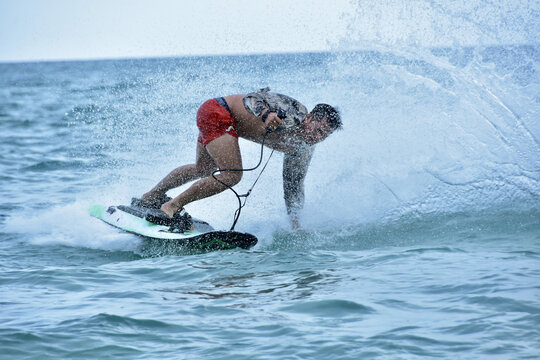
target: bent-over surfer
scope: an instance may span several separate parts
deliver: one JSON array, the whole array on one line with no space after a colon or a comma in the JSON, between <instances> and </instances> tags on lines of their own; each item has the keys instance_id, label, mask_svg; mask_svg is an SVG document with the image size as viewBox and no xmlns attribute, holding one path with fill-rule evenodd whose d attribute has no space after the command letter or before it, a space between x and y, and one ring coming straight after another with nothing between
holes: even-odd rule
<instances>
[{"instance_id":1,"label":"bent-over surfer","mask_svg":"<svg viewBox=\"0 0 540 360\"><path fill-rule=\"evenodd\" d=\"M197 125L200 131L197 143L196 163L182 166L173 170L152 189L143 195L140 201L143 206L159 208L170 217L190 203L222 192L227 188L210 176L215 169L242 169L242 160L238 140L241 137L258 143L262 142L267 130L271 131L266 137L264 145L284 153L283 176L284 199L293 228L299 228L298 212L304 205L304 181L314 149L314 145L324 140L334 131L342 127L340 115L336 109L326 104L317 104L309 114L306 107L291 97L271 92L268 87L253 93L233 95L207 100L199 109L197 115ZM242 178L242 172L232 172L224 171L214 176L230 186L236 185ZM167 191L197 179L188 189L172 199L165 197Z\"/></svg>"}]
</instances>

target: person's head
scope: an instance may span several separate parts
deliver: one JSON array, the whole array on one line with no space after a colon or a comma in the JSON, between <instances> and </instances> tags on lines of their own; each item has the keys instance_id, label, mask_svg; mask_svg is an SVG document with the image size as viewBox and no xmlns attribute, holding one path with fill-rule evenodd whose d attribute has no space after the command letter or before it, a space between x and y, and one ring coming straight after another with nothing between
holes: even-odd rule
<instances>
[{"instance_id":1,"label":"person's head","mask_svg":"<svg viewBox=\"0 0 540 360\"><path fill-rule=\"evenodd\" d=\"M343 127L340 114L337 109L327 104L317 104L309 114L307 115L303 125L304 131L306 138L305 140L308 144L313 145L322 141L328 137L332 133L336 130L340 129Z\"/></svg>"}]
</instances>

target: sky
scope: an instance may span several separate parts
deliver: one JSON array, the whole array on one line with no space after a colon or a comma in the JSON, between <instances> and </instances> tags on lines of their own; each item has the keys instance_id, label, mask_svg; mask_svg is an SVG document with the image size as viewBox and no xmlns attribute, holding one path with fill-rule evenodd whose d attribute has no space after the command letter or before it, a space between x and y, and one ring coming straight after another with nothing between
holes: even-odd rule
<instances>
[{"instance_id":1,"label":"sky","mask_svg":"<svg viewBox=\"0 0 540 360\"><path fill-rule=\"evenodd\" d=\"M366 48L375 46L406 47L473 46L499 44L538 44L540 36L540 0L408 0L404 1L392 0L0 0L0 62L54 60L176 56L320 51Z\"/></svg>"},{"instance_id":2,"label":"sky","mask_svg":"<svg viewBox=\"0 0 540 360\"><path fill-rule=\"evenodd\" d=\"M346 34L346 24L342 19L343 14L350 12L351 4L348 0L261 0L46 0L0 0L0 61L113 58L252 53L315 51L327 50Z\"/></svg>"}]
</instances>

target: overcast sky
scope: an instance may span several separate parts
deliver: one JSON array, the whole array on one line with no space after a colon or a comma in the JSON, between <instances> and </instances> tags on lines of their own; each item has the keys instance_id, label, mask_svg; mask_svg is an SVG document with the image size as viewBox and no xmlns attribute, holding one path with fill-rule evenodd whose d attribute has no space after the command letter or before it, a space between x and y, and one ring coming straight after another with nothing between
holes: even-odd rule
<instances>
[{"instance_id":1,"label":"overcast sky","mask_svg":"<svg viewBox=\"0 0 540 360\"><path fill-rule=\"evenodd\" d=\"M453 0L233 0L0 0L0 61L115 58L251 53L319 51L377 46L397 47L468 46L499 44L538 44L540 36L540 0Z\"/></svg>"},{"instance_id":2,"label":"overcast sky","mask_svg":"<svg viewBox=\"0 0 540 360\"><path fill-rule=\"evenodd\" d=\"M350 13L349 0L135 0L0 0L0 61L56 59L73 59L188 55L193 54L214 54L257 53L326 50L346 34L346 22L340 19L344 13Z\"/></svg>"}]
</instances>

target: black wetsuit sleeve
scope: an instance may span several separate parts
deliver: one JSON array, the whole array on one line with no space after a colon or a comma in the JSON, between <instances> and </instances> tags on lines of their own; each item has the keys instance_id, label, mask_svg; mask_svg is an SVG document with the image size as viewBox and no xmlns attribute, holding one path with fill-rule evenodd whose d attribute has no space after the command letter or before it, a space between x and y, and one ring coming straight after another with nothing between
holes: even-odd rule
<instances>
[{"instance_id":1,"label":"black wetsuit sleeve","mask_svg":"<svg viewBox=\"0 0 540 360\"><path fill-rule=\"evenodd\" d=\"M284 196L287 212L290 216L296 218L299 211L303 208L305 196L304 193L304 182L313 153L314 148L307 146L292 153L286 154L285 153L283 165L283 182Z\"/></svg>"}]
</instances>

